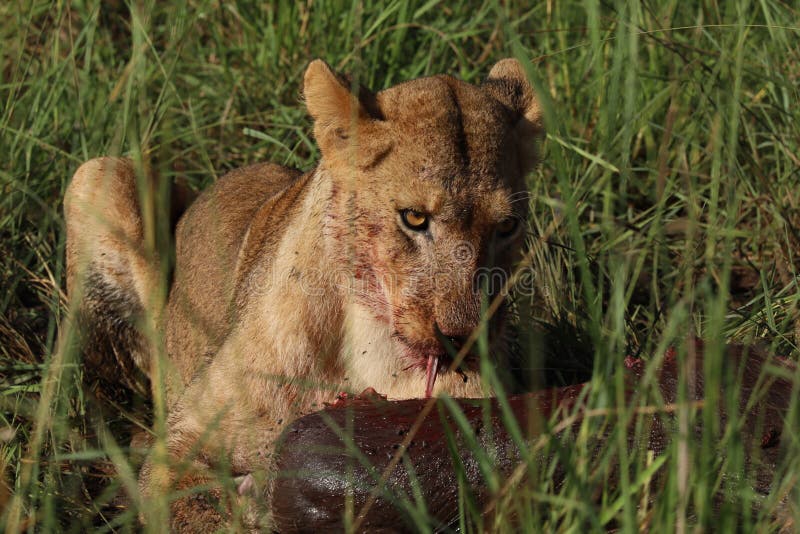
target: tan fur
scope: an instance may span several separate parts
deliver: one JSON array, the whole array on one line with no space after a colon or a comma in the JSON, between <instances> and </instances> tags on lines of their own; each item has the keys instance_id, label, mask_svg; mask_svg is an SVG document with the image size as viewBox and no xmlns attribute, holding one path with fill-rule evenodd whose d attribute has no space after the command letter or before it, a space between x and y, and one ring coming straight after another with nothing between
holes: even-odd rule
<instances>
[{"instance_id":1,"label":"tan fur","mask_svg":"<svg viewBox=\"0 0 800 534\"><path fill-rule=\"evenodd\" d=\"M86 351L85 364L89 375L102 382L122 381L130 388L140 393L147 387L136 373L137 367L148 373L150 361L148 348L133 323L142 317L144 310L156 295L159 267L157 257L147 255L145 248L145 235L133 166L129 160L118 158L97 158L84 164L76 171L65 194L64 206L67 231L66 256L68 295L81 297L81 306L86 323L83 333L93 350ZM91 262L93 271L85 287L81 282ZM157 319L154 313L151 317L154 324Z\"/></svg>"},{"instance_id":2,"label":"tan fur","mask_svg":"<svg viewBox=\"0 0 800 534\"><path fill-rule=\"evenodd\" d=\"M410 81L375 94L362 88L354 92L349 82L318 59L310 64L304 77L304 94L322 156L319 166L306 173L264 163L233 171L202 194L181 218L176 231L176 270L165 311L149 307L159 267L156 259L141 254L143 231L133 172L126 160L96 159L78 169L65 199L68 233L69 291L78 285L78 264L89 269L88 285L101 278L161 324L173 373L166 379L169 411L167 449L175 462L198 450L199 467L227 464L235 475L267 471L272 444L286 423L331 401L340 389L358 392L370 386L394 400L424 395L426 355L443 351L436 329L455 339L468 336L479 323L481 295L473 289L476 270L493 266L508 271L519 256L525 232L501 239L494 230L508 217L526 218L525 175L536 161L535 140L541 133L540 110L518 61L506 59L495 66L485 84L477 87L443 75ZM460 396L485 395L473 360L463 372L439 375L434 392ZM408 208L431 215L428 234L405 229L399 214ZM92 316L102 316L106 292L87 290L83 307ZM143 344L131 339L114 349L136 348L135 360L145 371L149 367ZM185 526L192 513L181 507L174 512L182 529L202 529L202 525ZM150 492L152 467L148 463L142 471L143 490ZM104 183L102 199L93 192Z\"/></svg>"}]
</instances>

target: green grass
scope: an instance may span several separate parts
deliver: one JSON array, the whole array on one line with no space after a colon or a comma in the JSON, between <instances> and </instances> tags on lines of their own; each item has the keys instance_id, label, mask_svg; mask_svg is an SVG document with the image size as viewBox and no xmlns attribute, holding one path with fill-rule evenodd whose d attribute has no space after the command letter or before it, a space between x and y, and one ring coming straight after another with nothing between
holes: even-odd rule
<instances>
[{"instance_id":1,"label":"green grass","mask_svg":"<svg viewBox=\"0 0 800 534\"><path fill-rule=\"evenodd\" d=\"M376 90L418 76L447 72L472 82L482 79L496 60L513 54L524 62L544 104L547 133L543 164L531 177L535 262L537 293L528 306L543 321L577 324L595 348L593 409L616 408L622 357L633 350L652 358L693 333L708 342L708 388L719 386L723 343L762 340L771 352L797 359L800 339L800 105L800 9L783 0L619 1L470 2L457 7L446 2L275 2L96 2L0 2L0 381L0 462L25 529L32 531L135 530L135 513L116 514L108 502L117 484L135 484L135 467L124 444L98 424L79 385L80 365L74 354L56 351L58 324L65 315L62 196L69 178L81 162L99 155L130 155L158 170L164 180L181 178L200 189L236 166L266 159L308 170L317 157L309 121L298 95L302 73L310 58L321 57ZM665 532L679 529L763 531L775 528L776 499L769 497L751 514L751 505L760 499L718 476L742 471L741 445L709 423L705 439L692 450L687 480L678 480L678 454L671 448L661 469L668 475L650 504L640 508L650 472L647 457L621 454L622 468L608 459L624 447L622 432L613 433L607 453L591 462L590 439L608 421L590 419L563 454L570 466L563 488L548 485L548 466L541 466L519 492L520 501L541 503L533 508L511 503L498 516L500 529L517 529L502 520L516 510L533 531L636 530L642 525ZM775 497L793 486L800 446L793 430L787 443L787 464L775 476ZM722 514L714 514L713 489L720 484L727 497ZM697 416L712 424L715 412L708 406ZM466 504L461 518L466 526L474 519ZM790 428L796 428L798 406L792 405ZM424 506L414 524L425 526Z\"/></svg>"}]
</instances>

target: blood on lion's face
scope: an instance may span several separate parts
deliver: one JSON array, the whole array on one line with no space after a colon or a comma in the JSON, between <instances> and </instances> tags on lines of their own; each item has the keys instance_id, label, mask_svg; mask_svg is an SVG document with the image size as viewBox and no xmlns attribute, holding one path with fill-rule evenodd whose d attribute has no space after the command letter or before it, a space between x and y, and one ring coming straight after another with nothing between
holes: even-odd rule
<instances>
[{"instance_id":1,"label":"blood on lion's face","mask_svg":"<svg viewBox=\"0 0 800 534\"><path fill-rule=\"evenodd\" d=\"M525 114L534 104L525 78L517 79L519 86L491 76L483 86L474 86L445 75L409 81L373 95L363 89L356 99L336 76L324 70L306 77L306 101L315 121L315 133L320 143L325 167L331 174L334 185L329 206L328 231L338 240L342 263L352 265L350 287L355 301L391 331L398 357L408 359L408 366L426 372L426 394L430 394L438 371L448 362L448 344L457 347L480 325L482 300L501 292L524 246L528 199L525 177L536 157L534 139L541 131ZM518 110L515 105L527 90L527 107ZM502 312L496 314L492 330L498 328ZM327 105L316 107L316 99L324 98ZM339 95L339 105L329 105Z\"/></svg>"}]
</instances>

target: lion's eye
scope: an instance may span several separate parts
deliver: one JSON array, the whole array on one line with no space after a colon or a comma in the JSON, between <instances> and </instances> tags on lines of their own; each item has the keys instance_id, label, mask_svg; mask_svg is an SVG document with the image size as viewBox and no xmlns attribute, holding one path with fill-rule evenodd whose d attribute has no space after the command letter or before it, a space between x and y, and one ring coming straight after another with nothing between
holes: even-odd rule
<instances>
[{"instance_id":1,"label":"lion's eye","mask_svg":"<svg viewBox=\"0 0 800 534\"><path fill-rule=\"evenodd\" d=\"M406 227L415 231L424 231L428 228L429 222L429 215L410 209L401 210L401 218Z\"/></svg>"},{"instance_id":2,"label":"lion's eye","mask_svg":"<svg viewBox=\"0 0 800 534\"><path fill-rule=\"evenodd\" d=\"M505 219L498 224L496 228L497 233L500 237L505 238L509 237L515 234L519 224L519 220L515 217L510 217Z\"/></svg>"}]
</instances>

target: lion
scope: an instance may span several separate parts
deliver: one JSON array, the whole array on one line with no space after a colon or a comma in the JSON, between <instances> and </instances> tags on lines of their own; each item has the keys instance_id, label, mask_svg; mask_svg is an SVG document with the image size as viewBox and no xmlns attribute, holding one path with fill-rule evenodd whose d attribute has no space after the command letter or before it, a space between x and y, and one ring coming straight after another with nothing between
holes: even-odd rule
<instances>
[{"instance_id":1,"label":"lion","mask_svg":"<svg viewBox=\"0 0 800 534\"><path fill-rule=\"evenodd\" d=\"M451 369L452 355L481 324L481 305L501 290L478 283L480 272L509 273L524 253L528 204L526 176L538 161L537 142L543 131L540 107L519 61L507 58L494 65L484 83L473 85L444 74L420 78L374 93L334 71L321 59L308 64L301 89L321 155L318 166L306 172L262 162L229 172L188 205L174 228L175 266L167 298L160 297L165 259L147 252L153 229L146 228L134 164L125 158L95 158L77 168L64 199L67 234L67 290L78 303L86 371L137 389L164 384L167 415L164 455L151 454L140 472L140 485L144 497L206 483L221 465L240 483L239 493L251 492L254 480L265 481L258 500L268 503L270 455L281 430L289 421L323 406L340 391L356 392L371 388L393 400L447 394L458 398L491 395L480 379L478 358L469 355L458 369ZM179 499L171 505L171 526L178 531L211 530L231 519L206 499ZM501 308L490 323L492 366L504 367ZM166 357L159 360L158 335L163 337Z\"/></svg>"}]
</instances>

